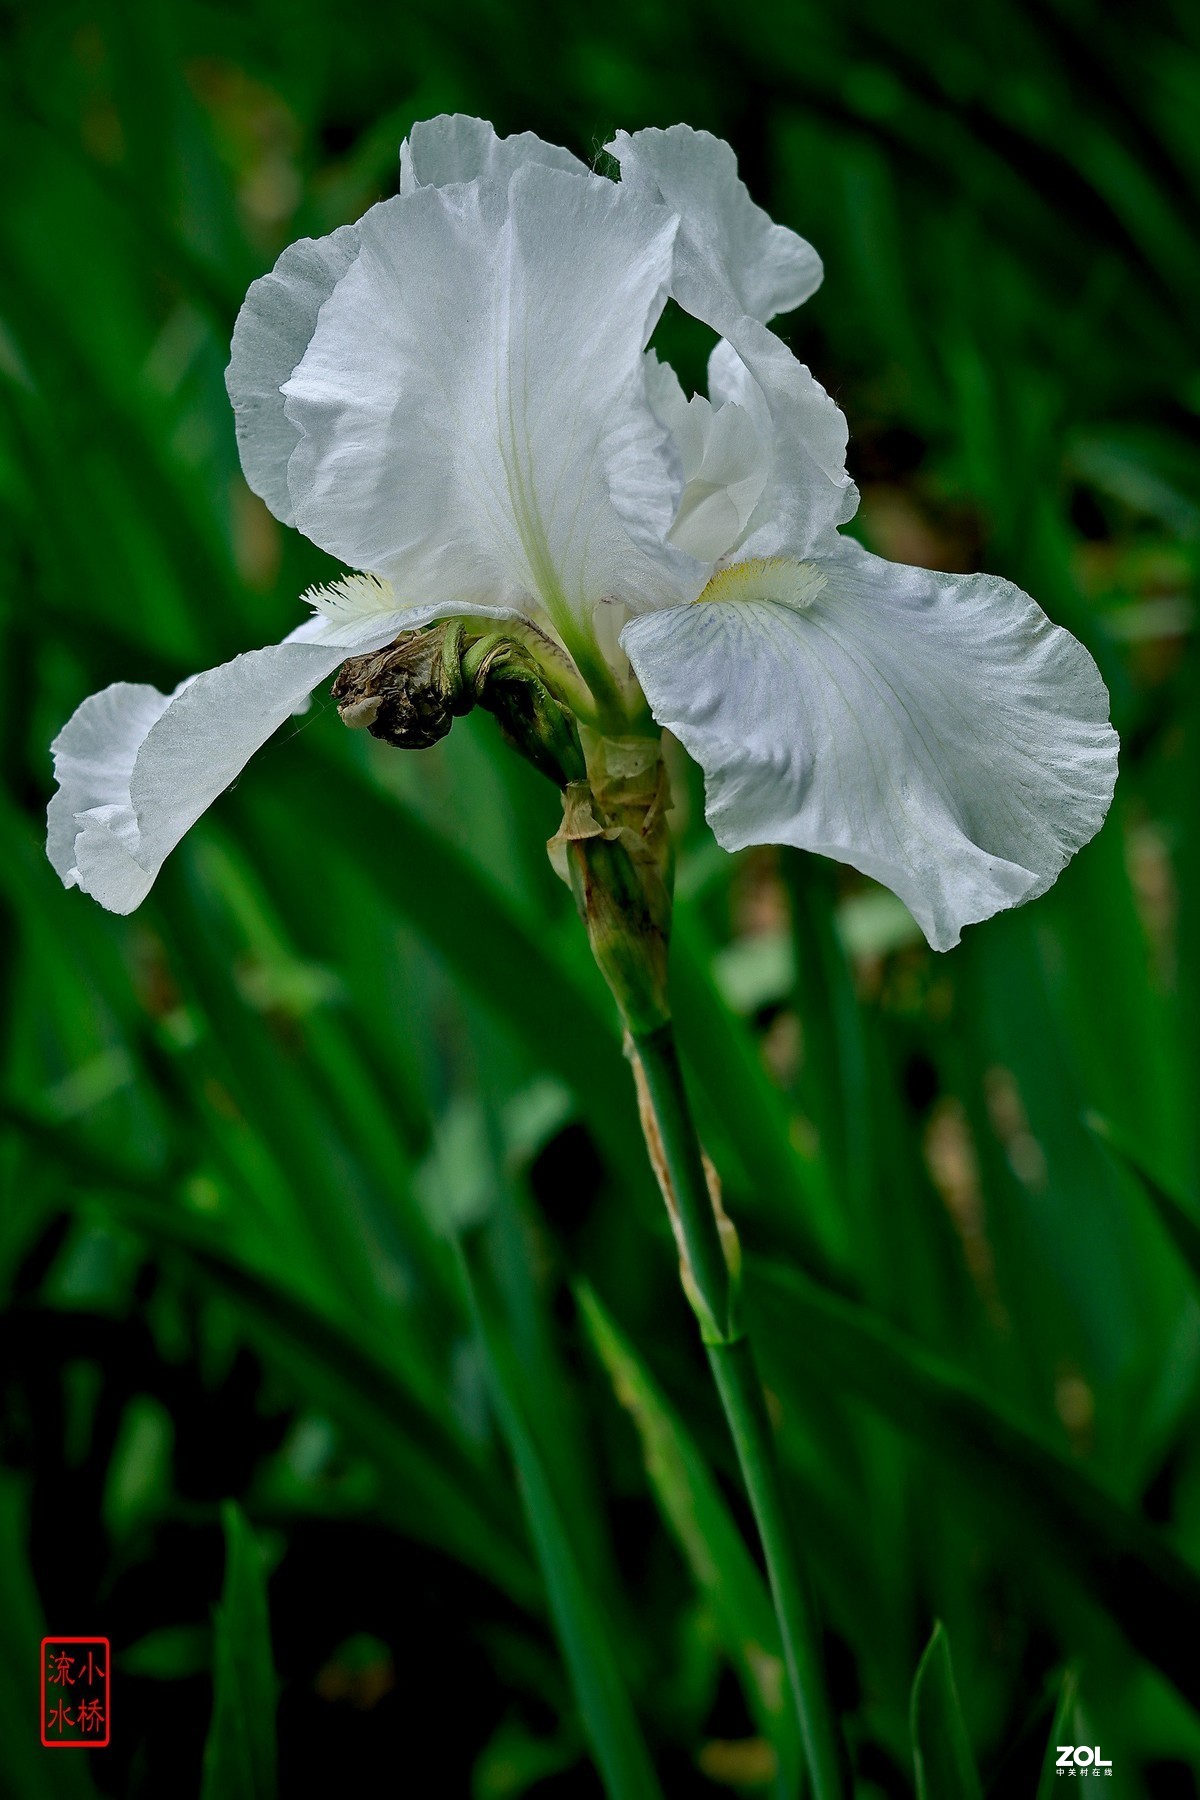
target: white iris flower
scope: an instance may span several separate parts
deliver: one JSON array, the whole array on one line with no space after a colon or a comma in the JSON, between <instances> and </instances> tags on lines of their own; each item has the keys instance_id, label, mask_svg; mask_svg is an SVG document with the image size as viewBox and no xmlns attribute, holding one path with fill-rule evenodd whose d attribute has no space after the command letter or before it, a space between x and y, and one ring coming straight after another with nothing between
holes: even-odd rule
<instances>
[{"instance_id":1,"label":"white iris flower","mask_svg":"<svg viewBox=\"0 0 1200 1800\"><path fill-rule=\"evenodd\" d=\"M58 737L48 852L61 877L119 913L139 905L172 847L265 741L346 658L385 647L401 632L446 616L531 620L575 662L583 711L602 732L636 731L646 706L703 767L710 823L723 846L788 843L845 861L896 891L940 950L957 942L963 926L1042 893L1103 821L1115 783L1117 746L1104 685L1087 651L1008 581L890 565L837 533L858 503L844 464L847 430L840 410L765 323L808 298L823 275L814 250L751 203L727 144L683 126L616 136L617 183L529 134L499 140L483 121L448 116L417 126L401 152L400 194L325 239L296 242L249 292L235 329L228 378L246 479L276 515L361 574L309 594L314 614L281 644L246 653L167 694L123 683L87 699ZM646 345L668 297L719 333L704 396L690 398Z\"/></svg>"}]
</instances>

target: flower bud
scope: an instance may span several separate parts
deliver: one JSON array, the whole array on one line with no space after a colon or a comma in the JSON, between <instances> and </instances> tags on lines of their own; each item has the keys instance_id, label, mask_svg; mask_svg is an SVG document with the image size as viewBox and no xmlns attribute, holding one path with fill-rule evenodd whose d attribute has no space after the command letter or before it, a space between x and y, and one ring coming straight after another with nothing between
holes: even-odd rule
<instances>
[{"instance_id":1,"label":"flower bud","mask_svg":"<svg viewBox=\"0 0 1200 1800\"><path fill-rule=\"evenodd\" d=\"M462 675L479 704L494 716L506 741L562 789L585 775L585 764L574 714L553 692L540 665L527 647L508 637L483 638L473 645L462 658Z\"/></svg>"}]
</instances>

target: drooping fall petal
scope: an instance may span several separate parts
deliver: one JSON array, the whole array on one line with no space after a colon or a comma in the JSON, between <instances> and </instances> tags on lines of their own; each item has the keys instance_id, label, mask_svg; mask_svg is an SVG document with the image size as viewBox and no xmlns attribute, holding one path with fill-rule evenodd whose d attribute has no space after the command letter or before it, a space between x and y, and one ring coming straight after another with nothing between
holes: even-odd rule
<instances>
[{"instance_id":1,"label":"drooping fall petal","mask_svg":"<svg viewBox=\"0 0 1200 1800\"><path fill-rule=\"evenodd\" d=\"M113 912L129 913L144 900L169 852L261 746L354 651L364 652L390 642L398 628L393 614L338 631L326 621L301 630L310 640L319 631L321 641L289 641L246 653L186 681L169 696L145 685L116 684L84 700L52 745L59 788L48 807L48 855L66 886L79 886Z\"/></svg>"},{"instance_id":2,"label":"drooping fall petal","mask_svg":"<svg viewBox=\"0 0 1200 1800\"><path fill-rule=\"evenodd\" d=\"M788 843L847 862L900 895L937 950L955 945L964 926L1042 893L1104 820L1116 778L1117 738L1108 722L1108 693L1089 653L1013 584L989 575L948 575L887 563L846 542L839 556L824 562L755 558L722 571L695 604L631 620L621 637L657 720L676 734L705 772L708 816L718 840L730 850L761 843Z\"/></svg>"}]
</instances>

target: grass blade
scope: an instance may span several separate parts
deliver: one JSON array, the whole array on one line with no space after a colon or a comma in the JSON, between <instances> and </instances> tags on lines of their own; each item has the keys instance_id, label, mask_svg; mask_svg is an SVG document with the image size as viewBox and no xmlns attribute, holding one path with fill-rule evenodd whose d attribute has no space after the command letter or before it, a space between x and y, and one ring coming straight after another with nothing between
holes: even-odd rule
<instances>
[{"instance_id":1,"label":"grass blade","mask_svg":"<svg viewBox=\"0 0 1200 1800\"><path fill-rule=\"evenodd\" d=\"M542 1568L554 1622L578 1700L585 1729L610 1800L662 1800L661 1789L620 1669L607 1622L584 1582L568 1530L523 1411L517 1374L498 1332L491 1326L467 1252L464 1248L463 1269L497 1417L516 1468L533 1541Z\"/></svg>"},{"instance_id":2,"label":"grass blade","mask_svg":"<svg viewBox=\"0 0 1200 1800\"><path fill-rule=\"evenodd\" d=\"M274 1800L276 1789L275 1718L278 1694L272 1654L265 1574L261 1553L242 1511L229 1500L221 1508L226 1541L226 1569L222 1599L216 1615L214 1639L214 1709L205 1752L201 1800Z\"/></svg>"},{"instance_id":3,"label":"grass blade","mask_svg":"<svg viewBox=\"0 0 1200 1800\"><path fill-rule=\"evenodd\" d=\"M300 805L328 855L344 854L418 932L469 992L518 1037L543 1067L551 1044L553 1069L570 1083L586 1116L625 1179L647 1189L649 1177L637 1155L638 1137L629 1078L606 997L555 953L546 933L520 915L507 896L472 863L413 813L368 784L345 757L335 759L294 741L272 767L270 784L245 782L230 810L248 817L254 841L277 843L283 852L293 837L290 821Z\"/></svg>"},{"instance_id":4,"label":"grass blade","mask_svg":"<svg viewBox=\"0 0 1200 1800\"><path fill-rule=\"evenodd\" d=\"M592 1290L585 1285L577 1288L577 1297L591 1340L609 1375L619 1401L631 1415L640 1437L647 1475L656 1500L687 1561L695 1582L711 1606L727 1656L738 1670L746 1700L760 1730L776 1750L785 1793L794 1793L799 1767L799 1742L792 1710L784 1704L785 1676L778 1630L767 1586L745 1545L717 1485L696 1446L645 1367Z\"/></svg>"},{"instance_id":5,"label":"grass blade","mask_svg":"<svg viewBox=\"0 0 1200 1800\"><path fill-rule=\"evenodd\" d=\"M483 1466L448 1430L444 1410L434 1411L408 1387L386 1356L357 1340L340 1324L215 1246L208 1231L177 1211L132 1197L80 1198L80 1207L94 1207L144 1236L156 1252L178 1257L191 1278L235 1305L248 1337L306 1403L323 1411L378 1468L384 1481L380 1506L406 1531L449 1550L521 1603L537 1597L537 1583L505 1520L494 1483L482 1480Z\"/></svg>"},{"instance_id":6,"label":"grass blade","mask_svg":"<svg viewBox=\"0 0 1200 1800\"><path fill-rule=\"evenodd\" d=\"M96 1791L91 1778L90 1757L48 1755L40 1742L37 1724L38 1692L37 1646L48 1625L41 1615L39 1599L27 1565L27 1507L18 1476L0 1471L0 1613L6 1625L0 1640L0 1730L3 1749L4 1793L13 1800L95 1800Z\"/></svg>"},{"instance_id":7,"label":"grass blade","mask_svg":"<svg viewBox=\"0 0 1200 1800\"><path fill-rule=\"evenodd\" d=\"M1184 1203L1155 1177L1136 1153L1108 1121L1094 1113L1087 1115L1086 1124L1111 1154L1120 1168L1131 1177L1149 1202L1164 1230L1196 1283L1200 1286L1200 1224Z\"/></svg>"},{"instance_id":8,"label":"grass blade","mask_svg":"<svg viewBox=\"0 0 1200 1800\"><path fill-rule=\"evenodd\" d=\"M1071 1583L1076 1598L1102 1605L1130 1641L1195 1706L1200 1700L1200 1674L1189 1648L1200 1625L1200 1574L1179 1556L1166 1539L1065 1460L1017 1416L988 1398L967 1376L863 1308L825 1292L798 1273L751 1261L747 1266L749 1308L762 1322L757 1334L770 1385L782 1394L811 1382L860 1399L950 1467L994 1524L1036 1547L1042 1574L1051 1569Z\"/></svg>"},{"instance_id":9,"label":"grass blade","mask_svg":"<svg viewBox=\"0 0 1200 1800\"><path fill-rule=\"evenodd\" d=\"M982 1792L954 1680L947 1634L939 1621L921 1659L913 1685L911 1701L911 1727L917 1800L982 1800Z\"/></svg>"},{"instance_id":10,"label":"grass blade","mask_svg":"<svg viewBox=\"0 0 1200 1800\"><path fill-rule=\"evenodd\" d=\"M1064 1676L1054 1715L1036 1800L1047 1800L1058 1791L1056 1766L1058 1745L1075 1739L1075 1713L1078 1694L1078 1676L1074 1670L1068 1670Z\"/></svg>"}]
</instances>

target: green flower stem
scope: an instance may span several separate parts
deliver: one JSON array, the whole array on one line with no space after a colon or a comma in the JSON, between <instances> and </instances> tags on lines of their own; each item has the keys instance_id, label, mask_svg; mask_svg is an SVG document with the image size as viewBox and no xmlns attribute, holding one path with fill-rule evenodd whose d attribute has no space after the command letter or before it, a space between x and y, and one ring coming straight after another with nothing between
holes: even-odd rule
<instances>
[{"instance_id":1,"label":"green flower stem","mask_svg":"<svg viewBox=\"0 0 1200 1800\"><path fill-rule=\"evenodd\" d=\"M706 1343L732 1342L741 1335L736 1316L737 1300L711 1197L677 1051L672 1023L668 1021L651 1032L631 1036L644 1085L644 1100L648 1102L658 1140L649 1144L651 1158L667 1199L680 1248L690 1302L697 1313Z\"/></svg>"},{"instance_id":2,"label":"green flower stem","mask_svg":"<svg viewBox=\"0 0 1200 1800\"><path fill-rule=\"evenodd\" d=\"M748 1339L744 1336L734 1342L706 1345L708 1358L736 1448L741 1470L761 1540L791 1688L815 1800L833 1800L847 1791L838 1730L825 1688L817 1620L795 1544L784 1496L778 1460L762 1387Z\"/></svg>"},{"instance_id":3,"label":"green flower stem","mask_svg":"<svg viewBox=\"0 0 1200 1800\"><path fill-rule=\"evenodd\" d=\"M808 1767L814 1800L840 1800L848 1791L836 1723L825 1692L816 1618L796 1548L765 1399L750 1344L738 1320L736 1242L730 1226L723 1232L707 1177L683 1080L671 1023L631 1039L640 1072L639 1089L648 1148L667 1201L680 1250L684 1284L704 1336L708 1358L729 1426L760 1537Z\"/></svg>"}]
</instances>

